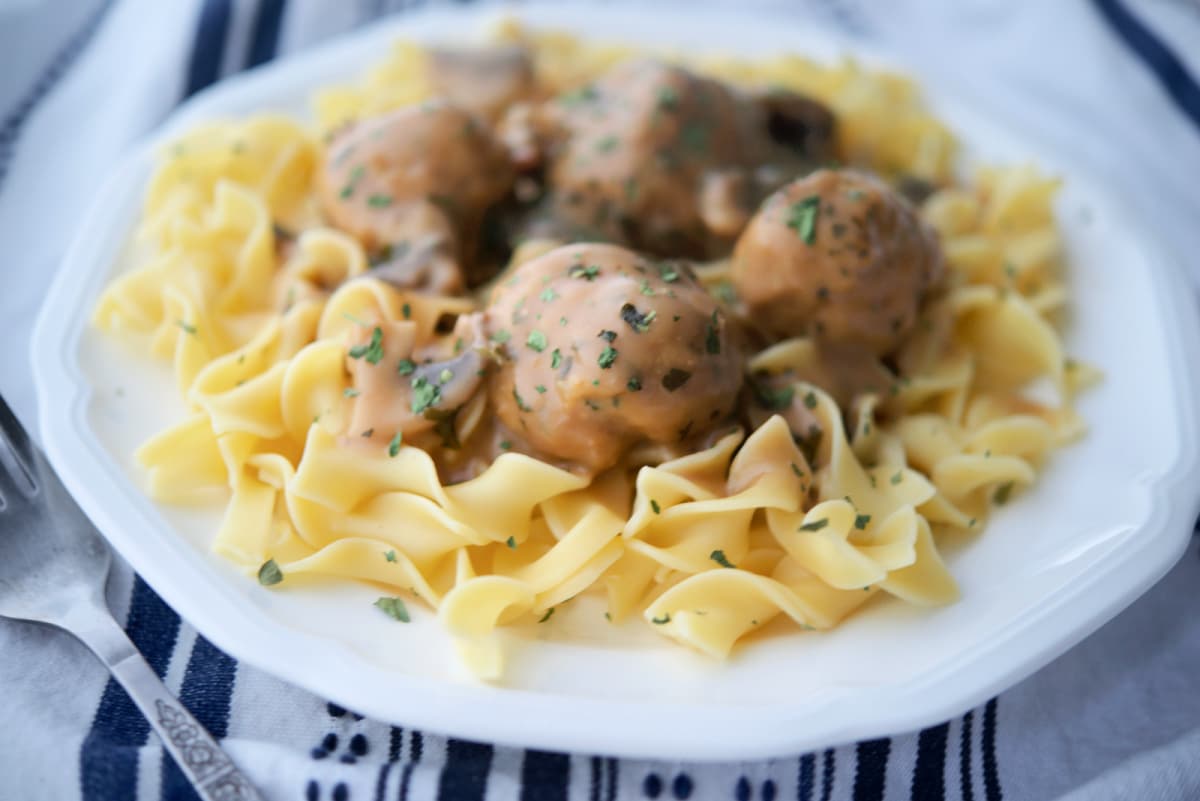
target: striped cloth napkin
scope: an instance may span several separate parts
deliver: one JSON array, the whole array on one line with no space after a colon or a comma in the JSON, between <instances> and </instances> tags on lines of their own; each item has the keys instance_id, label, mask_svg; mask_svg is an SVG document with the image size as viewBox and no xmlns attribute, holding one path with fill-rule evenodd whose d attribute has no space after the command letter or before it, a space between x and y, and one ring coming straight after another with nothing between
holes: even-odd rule
<instances>
[{"instance_id":1,"label":"striped cloth napkin","mask_svg":"<svg viewBox=\"0 0 1200 801\"><path fill-rule=\"evenodd\" d=\"M1194 545L1178 566L1139 602L1080 645L1028 680L960 717L925 730L768 761L699 765L520 750L458 740L368 720L237 662L203 639L122 563L110 585L110 605L146 658L270 799L357 801L388 799L652 800L809 801L893 799L1195 800L1200 796L1200 553ZM26 353L33 315L82 211L113 161L186 97L220 79L418 3L394 0L0 0L0 237L9 266L0 275L0 390L32 429L36 421ZM1200 6L1192 0L1067 0L1051 3L976 0L949 2L837 0L742 3L739 8L814 21L893 50L920 74L934 74L987 101L996 115L1035 104L1044 110L1027 134L1074 153L1136 207L1200 283ZM7 799L192 799L196 797L126 696L77 642L46 628L0 621L0 797Z\"/></svg>"}]
</instances>

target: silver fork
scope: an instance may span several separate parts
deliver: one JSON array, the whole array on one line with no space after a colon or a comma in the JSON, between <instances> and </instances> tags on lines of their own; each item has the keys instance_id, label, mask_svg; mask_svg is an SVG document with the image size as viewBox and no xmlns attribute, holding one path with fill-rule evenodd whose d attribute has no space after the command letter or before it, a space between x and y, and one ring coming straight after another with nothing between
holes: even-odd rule
<instances>
[{"instance_id":1,"label":"silver fork","mask_svg":"<svg viewBox=\"0 0 1200 801\"><path fill-rule=\"evenodd\" d=\"M64 629L82 640L111 671L162 739L165 746L204 801L261 801L261 796L193 716L172 695L113 618L103 595L112 559L108 547L62 485L6 403L0 397L0 617L44 623Z\"/></svg>"}]
</instances>

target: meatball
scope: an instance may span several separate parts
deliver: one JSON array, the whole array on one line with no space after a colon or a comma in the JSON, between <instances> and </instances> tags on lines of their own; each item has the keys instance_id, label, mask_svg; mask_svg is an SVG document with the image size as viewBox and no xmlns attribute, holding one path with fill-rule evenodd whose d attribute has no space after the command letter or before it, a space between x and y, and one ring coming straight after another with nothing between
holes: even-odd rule
<instances>
[{"instance_id":1,"label":"meatball","mask_svg":"<svg viewBox=\"0 0 1200 801\"><path fill-rule=\"evenodd\" d=\"M732 281L752 320L775 338L808 335L827 344L861 347L879 356L894 351L915 325L922 299L943 273L943 255L935 234L900 195L872 177L853 171L820 170L781 189L769 197L738 240L732 259Z\"/></svg>"},{"instance_id":2,"label":"meatball","mask_svg":"<svg viewBox=\"0 0 1200 801\"><path fill-rule=\"evenodd\" d=\"M523 264L498 285L484 317L490 339L504 343L504 360L491 378L490 393L498 418L524 440L536 455L556 460L583 473L594 474L614 465L628 447L642 442L669 443L702 434L733 411L743 379L741 358L725 315L683 262L657 262L614 244L579 244L560 247Z\"/></svg>"},{"instance_id":3,"label":"meatball","mask_svg":"<svg viewBox=\"0 0 1200 801\"><path fill-rule=\"evenodd\" d=\"M506 194L515 175L506 150L468 112L444 103L430 102L358 122L337 134L326 149L324 161L318 175L318 188L323 208L333 224L361 240L372 255L379 277L403 287L424 289L445 294L463 290L464 274L475 254L480 221L486 209Z\"/></svg>"},{"instance_id":4,"label":"meatball","mask_svg":"<svg viewBox=\"0 0 1200 801\"><path fill-rule=\"evenodd\" d=\"M710 257L726 253L762 196L793 176L811 168L813 158L826 158L832 145L833 118L813 101L783 102L778 92L756 98L679 67L652 60L622 62L598 80L545 104L537 110L516 107L505 122L502 133L519 163L530 165L542 154L549 193L538 210L530 234L568 240L591 239L622 243L653 253L679 257Z\"/></svg>"}]
</instances>

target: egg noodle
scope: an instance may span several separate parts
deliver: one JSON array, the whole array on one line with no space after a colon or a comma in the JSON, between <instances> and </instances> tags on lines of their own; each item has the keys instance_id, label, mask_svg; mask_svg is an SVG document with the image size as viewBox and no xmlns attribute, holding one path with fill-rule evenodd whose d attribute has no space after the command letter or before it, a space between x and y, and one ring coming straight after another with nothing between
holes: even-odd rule
<instances>
[{"instance_id":1,"label":"egg noodle","mask_svg":"<svg viewBox=\"0 0 1200 801\"><path fill-rule=\"evenodd\" d=\"M939 231L950 274L946 289L927 303L920 327L896 356L903 376L887 395L856 398L846 417L823 387L798 381L785 397L819 421L817 436L798 440L778 413L753 430L731 428L704 450L635 471L612 469L593 481L519 453L503 453L479 476L458 484L443 485L430 452L402 442L349 442L355 391L346 367L347 350L362 319L409 323L418 344L446 339L438 319L478 309L475 299L407 293L371 276L366 252L356 240L322 223L313 185L324 133L346 121L423 100L429 95L425 52L402 43L358 84L325 89L315 97L317 128L274 116L198 127L165 151L146 192L135 264L107 287L94 312L97 327L144 336L153 355L170 361L190 414L137 451L151 497L165 503L225 503L213 549L268 585L308 573L365 580L394 593L378 606L403 621L408 593L436 610L472 671L486 679L501 676L504 656L495 631L508 623L548 621L554 608L585 592L604 595L611 622L639 614L652 630L714 657L725 657L738 640L782 615L802 630L828 629L881 592L924 607L953 602L959 592L936 543L981 532L992 505L1004 503L1033 481L1049 452L1084 432L1071 399L1096 373L1066 358L1055 324L1067 299L1052 203L1058 183L1028 167L979 169L969 181L955 181L955 140L923 107L911 82L847 62L826 66L793 56L760 61L688 59L699 70L732 81L797 89L826 103L838 116L838 146L850 162L886 174L904 173L944 185L923 205L922 215ZM631 54L628 48L583 44L563 34L534 34L509 24L499 34L531 45L539 79L564 90ZM805 375L815 353L811 341L791 338L753 355L751 373ZM481 393L451 423L464 441L489 412ZM719 295L729 268L722 261L700 268L701 280ZM280 228L297 233L293 249L277 248Z\"/></svg>"}]
</instances>

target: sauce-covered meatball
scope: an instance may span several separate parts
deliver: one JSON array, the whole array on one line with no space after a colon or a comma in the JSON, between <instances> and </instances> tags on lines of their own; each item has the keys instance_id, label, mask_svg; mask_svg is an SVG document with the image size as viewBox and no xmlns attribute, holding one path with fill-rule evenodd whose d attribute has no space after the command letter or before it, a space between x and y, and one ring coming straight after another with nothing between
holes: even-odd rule
<instances>
[{"instance_id":1,"label":"sauce-covered meatball","mask_svg":"<svg viewBox=\"0 0 1200 801\"><path fill-rule=\"evenodd\" d=\"M327 147L317 182L322 205L333 224L358 238L372 254L380 278L401 286L448 294L463 290L465 267L475 255L480 221L486 209L506 194L515 175L506 151L470 113L448 104L433 101L360 121L338 133Z\"/></svg>"},{"instance_id":2,"label":"sauce-covered meatball","mask_svg":"<svg viewBox=\"0 0 1200 801\"><path fill-rule=\"evenodd\" d=\"M814 101L785 102L778 93L757 98L673 65L649 59L621 63L599 79L542 105L539 109L514 108L502 133L519 163L528 165L543 157L548 194L536 214L532 235L617 242L656 254L683 257L708 257L725 254L764 194L831 155L833 117Z\"/></svg>"},{"instance_id":3,"label":"sauce-covered meatball","mask_svg":"<svg viewBox=\"0 0 1200 801\"><path fill-rule=\"evenodd\" d=\"M535 455L556 460L582 472L594 474L615 464L626 449L640 442L673 443L701 433L732 413L743 378L741 358L724 315L684 262L656 262L616 245L581 244L561 247L525 263L497 286L484 319L491 340L503 342L505 359L491 377L491 397L499 419L524 440Z\"/></svg>"},{"instance_id":4,"label":"sauce-covered meatball","mask_svg":"<svg viewBox=\"0 0 1200 801\"><path fill-rule=\"evenodd\" d=\"M943 256L935 234L900 195L872 177L853 171L820 170L779 190L765 202L739 239L732 258L732 280L753 321L773 337L810 336L829 344L861 347L879 356L893 351L909 333L917 319L922 298L943 272Z\"/></svg>"}]
</instances>

